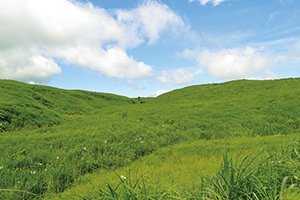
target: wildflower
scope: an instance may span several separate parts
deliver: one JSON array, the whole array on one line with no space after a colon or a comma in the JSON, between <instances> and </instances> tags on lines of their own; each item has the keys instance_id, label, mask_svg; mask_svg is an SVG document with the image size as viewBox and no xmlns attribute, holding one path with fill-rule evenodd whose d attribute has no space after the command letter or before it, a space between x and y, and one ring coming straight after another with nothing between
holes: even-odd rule
<instances>
[{"instance_id":1,"label":"wildflower","mask_svg":"<svg viewBox=\"0 0 300 200\"><path fill-rule=\"evenodd\" d=\"M47 171L47 169L44 170Z\"/></svg>"},{"instance_id":2,"label":"wildflower","mask_svg":"<svg viewBox=\"0 0 300 200\"><path fill-rule=\"evenodd\" d=\"M42 163L37 164L40 165L42 165Z\"/></svg>"},{"instance_id":3,"label":"wildflower","mask_svg":"<svg viewBox=\"0 0 300 200\"><path fill-rule=\"evenodd\" d=\"M59 159L59 157L56 158Z\"/></svg>"},{"instance_id":4,"label":"wildflower","mask_svg":"<svg viewBox=\"0 0 300 200\"><path fill-rule=\"evenodd\" d=\"M20 181L17 182L20 183Z\"/></svg>"},{"instance_id":5,"label":"wildflower","mask_svg":"<svg viewBox=\"0 0 300 200\"><path fill-rule=\"evenodd\" d=\"M126 178L126 177L122 175L120 176L124 181Z\"/></svg>"},{"instance_id":6,"label":"wildflower","mask_svg":"<svg viewBox=\"0 0 300 200\"><path fill-rule=\"evenodd\" d=\"M87 151L86 147L84 147L84 150Z\"/></svg>"},{"instance_id":7,"label":"wildflower","mask_svg":"<svg viewBox=\"0 0 300 200\"><path fill-rule=\"evenodd\" d=\"M31 171L31 174L35 174L36 172L35 171Z\"/></svg>"},{"instance_id":8,"label":"wildflower","mask_svg":"<svg viewBox=\"0 0 300 200\"><path fill-rule=\"evenodd\" d=\"M3 169L5 167L1 166L0 165L0 169Z\"/></svg>"},{"instance_id":9,"label":"wildflower","mask_svg":"<svg viewBox=\"0 0 300 200\"><path fill-rule=\"evenodd\" d=\"M107 141L104 142L107 143Z\"/></svg>"},{"instance_id":10,"label":"wildflower","mask_svg":"<svg viewBox=\"0 0 300 200\"><path fill-rule=\"evenodd\" d=\"M140 143L143 143L143 141L140 141Z\"/></svg>"}]
</instances>

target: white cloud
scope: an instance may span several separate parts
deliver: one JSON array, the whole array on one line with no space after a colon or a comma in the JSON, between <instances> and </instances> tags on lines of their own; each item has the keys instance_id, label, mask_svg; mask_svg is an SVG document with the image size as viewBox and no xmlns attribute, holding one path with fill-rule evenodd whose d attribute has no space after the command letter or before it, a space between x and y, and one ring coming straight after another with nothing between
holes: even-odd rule
<instances>
[{"instance_id":1,"label":"white cloud","mask_svg":"<svg viewBox=\"0 0 300 200\"><path fill-rule=\"evenodd\" d=\"M165 70L163 71L161 76L157 77L157 80L161 82L163 84L167 84L172 83L172 81L169 72L168 74Z\"/></svg>"},{"instance_id":2,"label":"white cloud","mask_svg":"<svg viewBox=\"0 0 300 200\"><path fill-rule=\"evenodd\" d=\"M261 50L259 51L251 47L244 48L222 49L218 51L202 50L191 50L187 49L180 55L187 59L196 59L200 67L204 67L205 71L212 76L216 78L224 78L228 79L243 78L248 77L252 73L258 70L264 69L270 66L272 58L267 54Z\"/></svg>"},{"instance_id":3,"label":"white cloud","mask_svg":"<svg viewBox=\"0 0 300 200\"><path fill-rule=\"evenodd\" d=\"M182 69L174 70L173 72L174 82L176 85L187 84L188 84L192 82L194 78L194 74L190 71L186 69L180 68Z\"/></svg>"},{"instance_id":4,"label":"white cloud","mask_svg":"<svg viewBox=\"0 0 300 200\"><path fill-rule=\"evenodd\" d=\"M298 40L295 45L295 46L299 53L300 53L300 40Z\"/></svg>"},{"instance_id":5,"label":"white cloud","mask_svg":"<svg viewBox=\"0 0 300 200\"><path fill-rule=\"evenodd\" d=\"M4 73L1 72L1 78L10 78L38 82L47 82L52 75L56 74L60 74L61 70L54 60L58 58L81 67L98 71L109 77L122 78L133 78L149 76L152 72L152 67L142 62L137 61L131 56L126 54L126 49L136 47L142 43L148 38L149 40L148 44L153 44L158 40L162 33L168 30L172 33L182 30L189 31L189 27L185 25L181 18L176 14L167 6L154 0L145 1L136 8L128 10L116 10L113 12L108 12L102 8L95 7L90 3L82 3L72 0L0 0L0 11L1 15L0 20L0 54L1 56L0 67ZM17 56L15 52L28 55L26 56ZM8 55L8 52L12 52L12 55ZM13 61L14 56L17 60ZM31 49L29 53L27 49Z\"/></svg>"},{"instance_id":6,"label":"white cloud","mask_svg":"<svg viewBox=\"0 0 300 200\"><path fill-rule=\"evenodd\" d=\"M201 5L205 6L206 4L210 2L213 3L214 6L216 6L225 1L227 0L189 0L189 2L198 1L199 1Z\"/></svg>"},{"instance_id":7,"label":"white cloud","mask_svg":"<svg viewBox=\"0 0 300 200\"><path fill-rule=\"evenodd\" d=\"M23 81L39 83L46 83L53 75L61 73L61 68L55 63L53 59L49 58L36 54L35 54L33 50L29 51L22 49L13 49L15 50L0 51L0 78L7 79L7 78L11 79L15 79Z\"/></svg>"},{"instance_id":8,"label":"white cloud","mask_svg":"<svg viewBox=\"0 0 300 200\"><path fill-rule=\"evenodd\" d=\"M252 80L272 80L281 78L279 76L268 69L267 69L265 70L264 70L263 74L257 77L251 76L253 77L247 78L245 79Z\"/></svg>"},{"instance_id":9,"label":"white cloud","mask_svg":"<svg viewBox=\"0 0 300 200\"><path fill-rule=\"evenodd\" d=\"M165 31L170 31L171 29L172 34L185 33L189 33L189 27L185 25L181 17L174 13L167 5L156 2L158 1L149 0L145 0L140 6L134 9L128 10L118 10L116 11L118 22L123 23L121 24L126 24L129 32L128 36L134 36L136 43L133 43L133 46L143 41L144 37L150 38L148 44L153 44L157 41L161 34ZM138 40L135 39L138 38Z\"/></svg>"},{"instance_id":10,"label":"white cloud","mask_svg":"<svg viewBox=\"0 0 300 200\"><path fill-rule=\"evenodd\" d=\"M194 73L190 70L183 68L179 68L181 69L176 69L165 71L165 70L161 73L163 74L156 79L161 82L163 84L173 84L178 85L187 84L191 83L194 79Z\"/></svg>"},{"instance_id":11,"label":"white cloud","mask_svg":"<svg viewBox=\"0 0 300 200\"><path fill-rule=\"evenodd\" d=\"M290 52L287 56L287 60L290 62L296 62L298 59L300 62L300 40L298 41L293 45L290 48Z\"/></svg>"},{"instance_id":12,"label":"white cloud","mask_svg":"<svg viewBox=\"0 0 300 200\"><path fill-rule=\"evenodd\" d=\"M137 85L139 86L135 86L135 89L140 89L138 90L145 89L142 85L141 85Z\"/></svg>"},{"instance_id":13,"label":"white cloud","mask_svg":"<svg viewBox=\"0 0 300 200\"><path fill-rule=\"evenodd\" d=\"M150 97L156 97L165 93L169 92L170 90L159 89L156 93L150 95Z\"/></svg>"},{"instance_id":14,"label":"white cloud","mask_svg":"<svg viewBox=\"0 0 300 200\"><path fill-rule=\"evenodd\" d=\"M121 48L115 47L105 50L101 48L92 48L85 45L81 46L76 46L68 48L64 48L56 49L50 52L50 54L56 57L65 59L69 62L74 64L78 66L85 67L93 70L102 72L105 75L109 77L122 78L135 78L147 76L152 73L152 68L144 63L135 61L132 57L127 55L125 51Z\"/></svg>"}]
</instances>

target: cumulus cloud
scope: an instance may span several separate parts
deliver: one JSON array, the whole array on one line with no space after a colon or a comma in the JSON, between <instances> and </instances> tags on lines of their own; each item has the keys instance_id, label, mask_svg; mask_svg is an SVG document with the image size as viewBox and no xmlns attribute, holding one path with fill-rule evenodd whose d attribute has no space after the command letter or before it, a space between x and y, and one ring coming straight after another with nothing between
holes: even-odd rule
<instances>
[{"instance_id":1,"label":"cumulus cloud","mask_svg":"<svg viewBox=\"0 0 300 200\"><path fill-rule=\"evenodd\" d=\"M191 83L192 82L194 78L194 74L190 71L186 69L177 69L179 70L174 70L173 72L174 82L176 85L187 84Z\"/></svg>"},{"instance_id":2,"label":"cumulus cloud","mask_svg":"<svg viewBox=\"0 0 300 200\"><path fill-rule=\"evenodd\" d=\"M228 79L243 78L248 77L252 73L258 70L264 69L268 67L272 64L272 59L268 54L261 50L257 50L251 47L244 48L222 49L218 51L202 50L190 50L188 49L179 55L187 59L196 59L200 67L203 67L207 73L216 78L223 78Z\"/></svg>"},{"instance_id":3,"label":"cumulus cloud","mask_svg":"<svg viewBox=\"0 0 300 200\"><path fill-rule=\"evenodd\" d=\"M117 20L122 23L127 25L130 35L135 36L133 37L139 39L134 41L138 42L142 42L145 35L149 40L148 44L153 44L157 41L159 37L162 32L167 30L171 30L173 34L175 33L181 32L188 29L183 21L180 16L174 13L167 5L159 3L157 1L147 0L137 8L129 10L117 10L116 12L117 16Z\"/></svg>"},{"instance_id":4,"label":"cumulus cloud","mask_svg":"<svg viewBox=\"0 0 300 200\"><path fill-rule=\"evenodd\" d=\"M30 82L42 83L46 83L53 75L61 73L61 68L55 63L53 59L49 58L36 54L31 51L27 51L23 49L14 49L0 52L0 78L4 78L15 79Z\"/></svg>"},{"instance_id":5,"label":"cumulus cloud","mask_svg":"<svg viewBox=\"0 0 300 200\"><path fill-rule=\"evenodd\" d=\"M261 74L263 75L257 76L258 77L253 76L249 78L247 78L245 79L252 80L272 80L281 78L279 76L268 69L265 69L263 73Z\"/></svg>"},{"instance_id":6,"label":"cumulus cloud","mask_svg":"<svg viewBox=\"0 0 300 200\"><path fill-rule=\"evenodd\" d=\"M194 79L194 73L190 70L183 68L179 68L181 69L175 69L166 71L166 70L163 71L161 76L160 76L156 79L161 82L163 84L173 84L178 85L187 84L191 83Z\"/></svg>"},{"instance_id":7,"label":"cumulus cloud","mask_svg":"<svg viewBox=\"0 0 300 200\"><path fill-rule=\"evenodd\" d=\"M131 56L128 56L124 50L118 47L113 47L109 49L105 50L101 48L91 48L87 46L83 45L84 46L78 46L56 49L48 52L53 56L64 59L71 63L75 64L75 65L101 72L105 75L109 77L122 78L135 78L147 76L152 73L152 68L144 63L135 61Z\"/></svg>"},{"instance_id":8,"label":"cumulus cloud","mask_svg":"<svg viewBox=\"0 0 300 200\"><path fill-rule=\"evenodd\" d=\"M176 14L167 6L154 0L147 0L140 4L137 8L126 10L119 9L109 12L102 8L96 7L89 3L82 3L72 0L0 0L0 28L0 67L4 73L1 73L1 78L8 78L17 79L25 81L46 82L55 74L61 74L61 69L55 62L56 58L63 60L67 63L71 63L81 67L91 69L100 72L106 76L114 78L134 78L147 76L152 73L152 67L141 61L137 61L125 51L129 48L134 48L148 40L148 44L153 44L158 40L162 33L168 30L172 33L184 30L188 31L189 27L185 25L181 18ZM22 53L17 57L17 52Z\"/></svg>"},{"instance_id":9,"label":"cumulus cloud","mask_svg":"<svg viewBox=\"0 0 300 200\"><path fill-rule=\"evenodd\" d=\"M210 2L213 3L214 6L216 6L223 2L223 1L227 1L225 0L189 0L189 2L198 1L199 1L201 5L205 6L206 4Z\"/></svg>"},{"instance_id":10,"label":"cumulus cloud","mask_svg":"<svg viewBox=\"0 0 300 200\"><path fill-rule=\"evenodd\" d=\"M163 84L168 84L172 82L170 75L164 70L165 71L163 71L161 76L157 77L157 80L161 82Z\"/></svg>"},{"instance_id":11,"label":"cumulus cloud","mask_svg":"<svg viewBox=\"0 0 300 200\"><path fill-rule=\"evenodd\" d=\"M156 97L165 93L169 92L170 90L159 89L158 91L150 95L150 97Z\"/></svg>"}]
</instances>

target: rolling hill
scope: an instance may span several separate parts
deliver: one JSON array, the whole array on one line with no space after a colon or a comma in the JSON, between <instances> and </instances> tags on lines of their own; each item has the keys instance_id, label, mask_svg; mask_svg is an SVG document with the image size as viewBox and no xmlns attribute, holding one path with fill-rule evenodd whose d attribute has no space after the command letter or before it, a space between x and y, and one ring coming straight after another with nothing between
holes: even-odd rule
<instances>
[{"instance_id":1,"label":"rolling hill","mask_svg":"<svg viewBox=\"0 0 300 200\"><path fill-rule=\"evenodd\" d=\"M88 174L101 170L107 172L133 166L142 160L155 155L162 157L165 147L176 151L181 148L192 148L188 153L192 158L192 153L196 148L201 146L203 141L219 141L231 140L238 141L237 137L254 142L253 138L260 136L267 137L264 147L274 151L273 141L275 145L281 142L271 138L278 135L294 140L299 133L300 117L300 79L266 80L262 81L254 80L240 80L223 83L192 86L172 91L154 98L145 98L135 99L111 94L74 90L65 90L44 86L27 84L9 80L0 80L0 118L0 176L2 181L0 185L0 197L6 199L36 199L52 193L60 193L73 186L83 175ZM204 156L215 156L211 151L200 148ZM217 162L210 168L216 170ZM236 142L237 147L241 144Z\"/></svg>"}]
</instances>

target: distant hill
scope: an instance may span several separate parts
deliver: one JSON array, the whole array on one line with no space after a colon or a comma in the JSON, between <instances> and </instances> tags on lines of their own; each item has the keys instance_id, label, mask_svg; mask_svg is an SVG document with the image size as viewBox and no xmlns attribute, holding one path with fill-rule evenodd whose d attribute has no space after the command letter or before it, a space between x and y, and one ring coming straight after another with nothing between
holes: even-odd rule
<instances>
[{"instance_id":1,"label":"distant hill","mask_svg":"<svg viewBox=\"0 0 300 200\"><path fill-rule=\"evenodd\" d=\"M112 94L92 92L77 90L66 90L45 86L28 84L10 80L0 80L0 105L0 130L18 130L21 128L25 128L57 125L62 123L67 115L82 114L86 114L97 109L109 106L124 105L132 104L132 102L129 98Z\"/></svg>"},{"instance_id":2,"label":"distant hill","mask_svg":"<svg viewBox=\"0 0 300 200\"><path fill-rule=\"evenodd\" d=\"M280 99L282 94L286 95L289 94L294 95L295 93L299 95L300 89L300 78L291 78L289 79L265 80L238 80L217 84L210 84L190 86L163 94L158 97L158 99L166 99L174 101L179 102L183 100L192 100L196 101L200 100L221 99L219 100L246 99L251 98L251 100L259 100L266 99L273 96Z\"/></svg>"},{"instance_id":3,"label":"distant hill","mask_svg":"<svg viewBox=\"0 0 300 200\"><path fill-rule=\"evenodd\" d=\"M289 78L291 79L268 80L240 80L217 84L211 84L191 86L165 93L150 101L147 106L145 104L144 109L148 109L148 114L155 111L171 123L178 122L182 124L190 124L190 127L200 127L199 134L203 133L203 137L216 137L219 132L223 137L226 132L230 135L240 134L259 135L285 134L297 131L300 124L300 78Z\"/></svg>"},{"instance_id":4,"label":"distant hill","mask_svg":"<svg viewBox=\"0 0 300 200\"><path fill-rule=\"evenodd\" d=\"M299 116L296 111L299 111L300 83L300 78L291 79L269 80L240 80L217 84L195 85L172 91L161 95L156 98L150 98L132 99L122 96L105 93L92 92L77 90L66 90L44 86L27 84L15 81L7 80L0 80L0 101L0 118L1 130L18 130L22 128L49 126L60 124L65 120L68 115L81 114L91 114L97 110L119 106L121 111L126 106L125 110L129 108L138 114L147 118L154 113L159 118L165 117L165 121L190 121L190 123L197 123L192 121L196 119L201 124L205 122L209 118L215 118L215 122L222 118L222 120L228 120L227 123L231 123L229 115L237 119L235 123L242 119L246 119L252 121L250 124L238 126L248 129L251 124L260 123L263 119L271 133L275 127L276 131L285 132L279 126L273 127L274 124L290 123L294 127L298 128L300 123ZM261 131L265 132L267 130L256 130L257 134L262 134ZM140 104L139 108L131 108L135 104Z\"/></svg>"}]
</instances>

